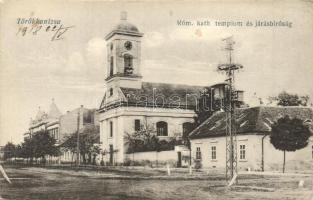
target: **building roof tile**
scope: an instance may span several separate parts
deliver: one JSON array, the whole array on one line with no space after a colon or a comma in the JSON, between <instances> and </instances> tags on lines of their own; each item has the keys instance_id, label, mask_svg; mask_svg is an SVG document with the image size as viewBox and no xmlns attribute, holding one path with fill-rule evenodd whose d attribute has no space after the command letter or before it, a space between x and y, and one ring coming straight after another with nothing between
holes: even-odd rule
<instances>
[{"instance_id":1,"label":"building roof tile","mask_svg":"<svg viewBox=\"0 0 313 200\"><path fill-rule=\"evenodd\" d=\"M121 89L129 104L135 104L136 106L140 106L144 107L153 105L153 103L161 108L164 104L164 107L185 108L191 109L192 107L196 106L197 102L197 98L199 97L200 93L205 88L202 86L194 86L178 84L155 83L149 82L142 82L142 89L125 88L121 88Z\"/></svg>"},{"instance_id":2,"label":"building roof tile","mask_svg":"<svg viewBox=\"0 0 313 200\"><path fill-rule=\"evenodd\" d=\"M313 130L313 109L308 107L266 107L261 106L257 107L245 108L236 109L234 114L236 131L237 134L260 134L269 133L271 130L271 125L280 118L287 115L292 118L296 117L308 122L311 130ZM205 138L221 136L225 136L226 124L226 112L218 112L214 114L195 129L189 135L191 139Z\"/></svg>"}]
</instances>

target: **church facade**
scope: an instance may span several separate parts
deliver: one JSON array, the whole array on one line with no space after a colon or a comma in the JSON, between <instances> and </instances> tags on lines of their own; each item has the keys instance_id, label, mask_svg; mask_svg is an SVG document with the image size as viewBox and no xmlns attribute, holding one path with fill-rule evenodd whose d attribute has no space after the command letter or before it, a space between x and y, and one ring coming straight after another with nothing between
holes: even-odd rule
<instances>
[{"instance_id":1,"label":"church facade","mask_svg":"<svg viewBox=\"0 0 313 200\"><path fill-rule=\"evenodd\" d=\"M197 104L197 98L204 87L197 86L170 84L161 83L143 82L141 72L141 40L144 34L139 31L137 27L126 21L126 13L123 13L120 22L105 38L107 42L107 76L105 80L105 93L100 106L99 112L100 130L100 139L101 147L106 153L104 157L106 162L113 164L123 163L127 157L127 147L125 139L125 134L131 134L138 130L143 126L148 126L153 128L158 138L164 140L171 137L181 137L186 128L194 121L195 114L194 109Z\"/></svg>"}]
</instances>

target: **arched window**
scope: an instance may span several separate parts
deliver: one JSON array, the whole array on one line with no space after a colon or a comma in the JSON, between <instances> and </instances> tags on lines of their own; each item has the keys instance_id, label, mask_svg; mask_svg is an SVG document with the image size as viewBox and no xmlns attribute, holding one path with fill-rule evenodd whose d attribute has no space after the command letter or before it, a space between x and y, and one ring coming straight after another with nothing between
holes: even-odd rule
<instances>
[{"instance_id":1,"label":"arched window","mask_svg":"<svg viewBox=\"0 0 313 200\"><path fill-rule=\"evenodd\" d=\"M168 127L166 122L162 121L156 123L157 129L157 136L168 136Z\"/></svg>"},{"instance_id":2,"label":"arched window","mask_svg":"<svg viewBox=\"0 0 313 200\"><path fill-rule=\"evenodd\" d=\"M127 74L132 74L133 72L133 57L131 55L127 54L125 54L124 57L124 73Z\"/></svg>"}]
</instances>

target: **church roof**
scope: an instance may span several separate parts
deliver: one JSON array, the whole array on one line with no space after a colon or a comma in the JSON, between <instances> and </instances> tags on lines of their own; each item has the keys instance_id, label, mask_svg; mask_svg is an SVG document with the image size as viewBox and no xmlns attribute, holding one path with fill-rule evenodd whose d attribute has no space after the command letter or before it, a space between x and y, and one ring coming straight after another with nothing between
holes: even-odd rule
<instances>
[{"instance_id":1,"label":"church roof","mask_svg":"<svg viewBox=\"0 0 313 200\"><path fill-rule=\"evenodd\" d=\"M51 103L48 115L48 117L52 119L56 119L60 117L61 116L61 112L60 111L56 105L53 99L52 102L53 103Z\"/></svg>"},{"instance_id":2,"label":"church roof","mask_svg":"<svg viewBox=\"0 0 313 200\"><path fill-rule=\"evenodd\" d=\"M39 108L35 118L36 121L40 121L46 119L47 118L47 114L43 111L42 111L40 107Z\"/></svg>"},{"instance_id":3,"label":"church roof","mask_svg":"<svg viewBox=\"0 0 313 200\"><path fill-rule=\"evenodd\" d=\"M236 133L241 135L248 134L262 134L267 133L271 131L271 125L280 118L287 115L292 118L296 117L301 119L309 125L311 130L313 130L313 109L308 107L261 107L244 108L236 109L234 114L236 122ZM190 139L206 138L222 136L225 136L225 131L226 121L225 112L218 112L214 114L189 134Z\"/></svg>"},{"instance_id":4,"label":"church roof","mask_svg":"<svg viewBox=\"0 0 313 200\"><path fill-rule=\"evenodd\" d=\"M52 99L52 102L50 106L49 112L47 113L41 110L40 106L39 109L34 120L32 118L30 121L30 125L29 123L30 128L36 127L41 125L43 124L47 124L47 123L51 125L58 122L60 116L62 115L60 111L56 105L54 101L54 99Z\"/></svg>"},{"instance_id":5,"label":"church roof","mask_svg":"<svg viewBox=\"0 0 313 200\"><path fill-rule=\"evenodd\" d=\"M118 25L117 24L113 30L122 31L131 32L135 32L139 33L139 32L138 28L134 25L126 21L121 21Z\"/></svg>"},{"instance_id":6,"label":"church roof","mask_svg":"<svg viewBox=\"0 0 313 200\"><path fill-rule=\"evenodd\" d=\"M204 86L195 86L179 84L156 83L148 82L142 82L142 89L125 88L121 88L122 91L126 98L129 105L133 105L145 107L145 106L149 107L153 106L154 101L158 107L163 107L184 108L193 109L197 102L197 98L199 97L201 91L203 91Z\"/></svg>"},{"instance_id":7,"label":"church roof","mask_svg":"<svg viewBox=\"0 0 313 200\"><path fill-rule=\"evenodd\" d=\"M115 34L123 34L135 36L141 37L143 34L139 32L138 28L134 25L131 23L127 21L127 14L126 12L122 12L121 15L121 19L120 21L112 30L105 38L107 40L113 36Z\"/></svg>"}]
</instances>

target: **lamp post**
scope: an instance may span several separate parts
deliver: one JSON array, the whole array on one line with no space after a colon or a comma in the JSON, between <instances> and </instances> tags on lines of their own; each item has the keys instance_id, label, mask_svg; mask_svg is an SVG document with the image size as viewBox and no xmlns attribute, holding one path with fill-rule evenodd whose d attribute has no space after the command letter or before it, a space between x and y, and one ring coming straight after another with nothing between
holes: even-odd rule
<instances>
[{"instance_id":1,"label":"lamp post","mask_svg":"<svg viewBox=\"0 0 313 200\"><path fill-rule=\"evenodd\" d=\"M80 164L80 149L79 145L80 143L79 138L80 140L79 135L80 135L79 132L80 114L80 110L78 110L77 117L77 158L76 163L78 167Z\"/></svg>"}]
</instances>

